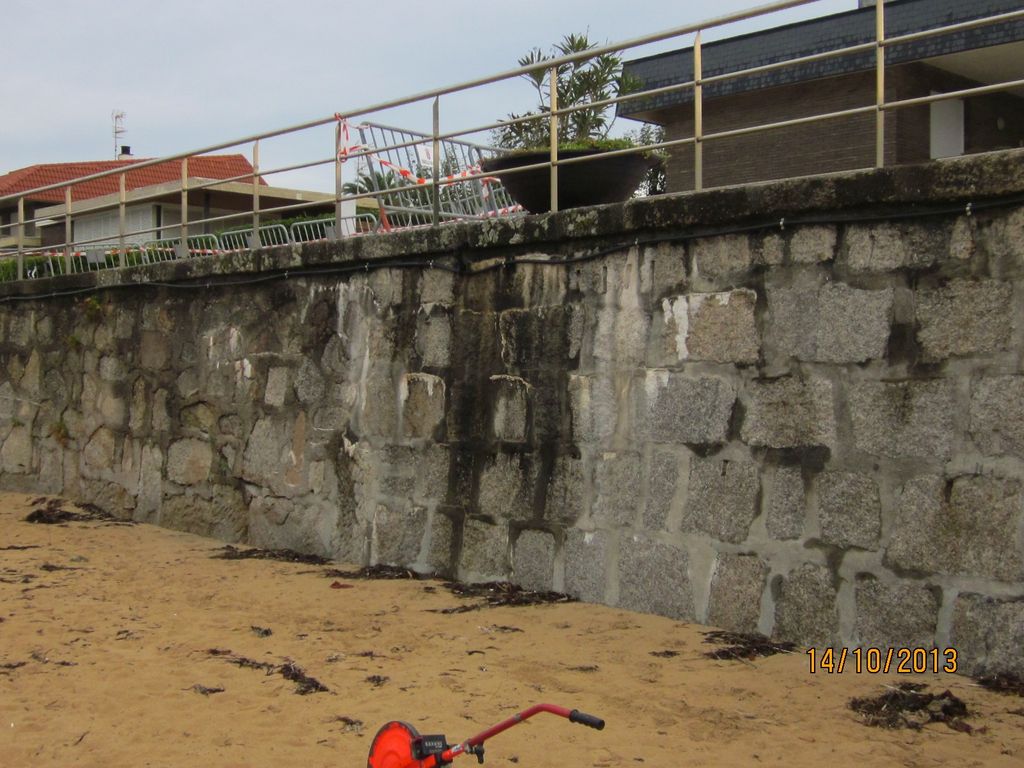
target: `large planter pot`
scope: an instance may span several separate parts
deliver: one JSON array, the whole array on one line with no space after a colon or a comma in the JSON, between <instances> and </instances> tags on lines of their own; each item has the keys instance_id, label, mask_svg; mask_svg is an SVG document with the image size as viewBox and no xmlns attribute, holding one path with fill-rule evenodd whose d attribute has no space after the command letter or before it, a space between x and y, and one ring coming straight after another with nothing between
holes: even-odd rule
<instances>
[{"instance_id":1,"label":"large planter pot","mask_svg":"<svg viewBox=\"0 0 1024 768\"><path fill-rule=\"evenodd\" d=\"M601 157L602 150L560 150L559 159L566 159L587 156L596 156L588 161L558 166L558 209L562 210L577 207L625 201L633 194L649 170L660 165L662 160L654 155L635 154ZM550 211L550 177L548 168L541 168L515 173L508 172L514 169L547 161L551 155L546 149L529 152L517 152L486 159L481 164L483 171L497 177L513 199L531 213L543 213Z\"/></svg>"}]
</instances>

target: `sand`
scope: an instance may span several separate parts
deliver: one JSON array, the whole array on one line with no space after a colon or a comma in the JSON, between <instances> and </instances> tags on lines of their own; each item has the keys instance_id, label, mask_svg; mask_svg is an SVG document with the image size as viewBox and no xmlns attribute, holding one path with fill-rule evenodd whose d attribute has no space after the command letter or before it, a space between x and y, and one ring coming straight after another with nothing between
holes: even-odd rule
<instances>
[{"instance_id":1,"label":"sand","mask_svg":"<svg viewBox=\"0 0 1024 768\"><path fill-rule=\"evenodd\" d=\"M494 608L448 615L429 611L466 603L436 582L326 579L324 567L272 561L213 559L222 543L151 526L87 522L47 525L25 523L33 497L9 494L0 497L0 766L363 766L376 729L389 720L405 720L423 733L441 733L460 741L538 701L580 709L604 717L608 727L600 732L543 714L487 742L486 763L494 768L533 766L829 766L1021 766L1024 760L1023 699L992 693L957 675L913 675L936 692L949 688L969 704L973 735L934 722L920 731L867 728L847 705L852 696L875 695L909 676L811 673L803 651L745 662L706 659L705 627L582 603ZM229 659L240 655L273 666L295 663L329 690L305 695L277 671L239 667ZM473 766L473 757L462 757L454 765ZM669 649L677 656L651 656Z\"/></svg>"}]
</instances>

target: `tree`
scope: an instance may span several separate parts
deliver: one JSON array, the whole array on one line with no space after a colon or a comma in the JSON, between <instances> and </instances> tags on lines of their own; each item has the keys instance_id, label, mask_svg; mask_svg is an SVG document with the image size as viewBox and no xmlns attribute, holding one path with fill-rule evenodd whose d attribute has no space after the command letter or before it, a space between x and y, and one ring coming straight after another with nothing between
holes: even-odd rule
<instances>
[{"instance_id":1,"label":"tree","mask_svg":"<svg viewBox=\"0 0 1024 768\"><path fill-rule=\"evenodd\" d=\"M666 190L666 174L663 162L648 171L643 181L635 193L634 197L642 197L659 194L664 194ZM665 132L662 126L645 123L638 129L627 132L626 136L637 146L656 144L665 141ZM662 157L664 150L657 150L657 154Z\"/></svg>"},{"instance_id":2,"label":"tree","mask_svg":"<svg viewBox=\"0 0 1024 768\"><path fill-rule=\"evenodd\" d=\"M375 172L371 174L367 172L361 172L356 181L343 184L343 191L346 195L363 194L371 194L377 191L396 188L401 186L393 172Z\"/></svg>"},{"instance_id":3,"label":"tree","mask_svg":"<svg viewBox=\"0 0 1024 768\"><path fill-rule=\"evenodd\" d=\"M544 113L550 112L550 87L551 67L543 65L552 59L595 49L598 45L589 41L586 34L569 34L553 46L549 55L536 47L517 61L521 67L538 66L523 76L535 88L538 98L537 109L520 114L510 113L507 119L514 120L524 117L537 117L532 120L503 125L494 131L493 138L496 145L504 149L524 149L550 145L550 121ZM556 75L557 106L561 109L599 102L635 90L635 84L623 75L621 58L616 51L587 59L558 65ZM576 110L558 117L559 144L593 144L607 139L614 120L614 104Z\"/></svg>"}]
</instances>

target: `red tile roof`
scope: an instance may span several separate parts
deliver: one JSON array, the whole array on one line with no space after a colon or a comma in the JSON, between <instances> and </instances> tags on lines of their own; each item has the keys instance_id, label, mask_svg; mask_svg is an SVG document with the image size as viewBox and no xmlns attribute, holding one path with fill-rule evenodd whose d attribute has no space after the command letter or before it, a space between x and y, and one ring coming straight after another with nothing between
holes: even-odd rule
<instances>
[{"instance_id":1,"label":"red tile roof","mask_svg":"<svg viewBox=\"0 0 1024 768\"><path fill-rule=\"evenodd\" d=\"M140 159L47 164L35 165L13 171L0 177L0 197L113 169L131 166L144 160ZM189 158L188 173L191 179L228 179L252 173L253 167L242 154L197 156ZM131 190L181 180L181 161L169 161L126 173L126 189ZM119 174L113 175L72 186L73 200L82 200L117 193L119 189ZM42 202L63 203L65 193L63 187L31 195L27 199ZM237 180L242 183L251 183L252 175ZM260 183L266 186L266 181L261 178Z\"/></svg>"}]
</instances>

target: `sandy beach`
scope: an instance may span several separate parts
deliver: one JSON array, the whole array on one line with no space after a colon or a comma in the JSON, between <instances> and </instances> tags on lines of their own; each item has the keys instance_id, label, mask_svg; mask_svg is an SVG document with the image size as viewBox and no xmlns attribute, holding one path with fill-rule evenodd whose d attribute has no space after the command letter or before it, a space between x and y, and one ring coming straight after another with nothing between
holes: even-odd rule
<instances>
[{"instance_id":1,"label":"sandy beach","mask_svg":"<svg viewBox=\"0 0 1024 768\"><path fill-rule=\"evenodd\" d=\"M477 601L456 596L439 581L344 579L324 574L332 565L215 558L223 543L150 526L87 520L48 525L25 522L28 513L46 504L33 496L6 494L0 501L0 766L304 766L362 766L376 730L389 720L405 720L423 733L443 733L454 743L538 701L582 709L608 721L600 733L544 714L487 742L486 764L493 768L674 766L1019 766L1024 758L1024 699L990 692L959 675L810 674L803 650L747 661L707 659L706 627L581 603L438 612ZM934 722L919 730L871 728L847 706L850 698L879 695L904 680L926 683L935 694L949 689L968 705L970 734ZM304 693L295 668L328 690Z\"/></svg>"}]
</instances>

